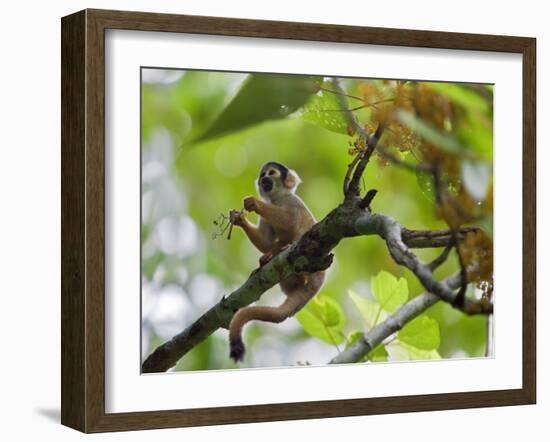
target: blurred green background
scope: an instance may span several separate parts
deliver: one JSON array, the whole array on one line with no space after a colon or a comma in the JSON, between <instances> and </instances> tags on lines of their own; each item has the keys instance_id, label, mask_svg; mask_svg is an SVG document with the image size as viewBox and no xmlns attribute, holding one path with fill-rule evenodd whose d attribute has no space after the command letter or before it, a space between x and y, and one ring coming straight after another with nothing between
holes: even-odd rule
<instances>
[{"instance_id":1,"label":"blurred green background","mask_svg":"<svg viewBox=\"0 0 550 442\"><path fill-rule=\"evenodd\" d=\"M146 357L154 348L190 324L220 299L242 284L257 265L260 254L248 241L242 231L234 228L231 241L224 236L212 237L219 230L212 222L233 208L242 208L243 197L256 194L254 183L261 165L270 160L278 161L297 171L303 181L297 192L319 220L342 201L342 181L351 157L348 153L351 140L341 113L329 108L338 105L333 94L310 89L310 83L319 83L323 79L279 75L266 77L235 73L142 69L142 356ZM380 237L345 239L335 250L335 261L318 296L321 303L311 306L310 314L327 306L337 309L336 340L315 336L315 326L304 313L300 319L292 318L279 325L253 322L244 331L247 354L243 363L237 365L230 360L226 330L219 330L179 361L175 370L230 369L244 367L267 367L306 364L325 364L359 332L371 328L373 314L380 321L388 312L381 311L371 280L382 271L406 281L406 299L423 293L422 287L409 271L395 264ZM486 349L487 317L467 317L442 302L425 312L433 342L429 347L408 348L396 338L370 360L394 360L475 357L484 356ZM448 226L435 215L434 204L421 188L414 173L372 160L364 176L364 189L376 188L379 192L372 205L373 210L394 217L409 229L442 229ZM278 285L262 296L260 304L276 305L283 301ZM458 270L456 256L452 256L435 274L442 279ZM440 249L417 250L421 259L430 260L440 254ZM346 91L357 91L361 80L346 79ZM366 111L358 117L369 117ZM469 296L478 296L473 289Z\"/></svg>"}]
</instances>

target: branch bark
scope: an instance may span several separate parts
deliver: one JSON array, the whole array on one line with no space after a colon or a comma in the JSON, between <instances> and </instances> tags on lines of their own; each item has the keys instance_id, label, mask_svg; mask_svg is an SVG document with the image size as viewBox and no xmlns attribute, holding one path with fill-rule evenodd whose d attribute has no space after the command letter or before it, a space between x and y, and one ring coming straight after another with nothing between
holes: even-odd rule
<instances>
[{"instance_id":1,"label":"branch bark","mask_svg":"<svg viewBox=\"0 0 550 442\"><path fill-rule=\"evenodd\" d=\"M368 217L359 218L356 222L356 231L363 234L375 234L385 239L389 251L395 262L407 268L414 273L427 291L437 295L441 299L449 303L469 315L480 314L490 314L494 311L492 304L480 303L464 299L463 303L456 303L456 294L446 285L434 278L430 266L424 263L412 252L410 247L406 243L403 238L403 229L397 221L390 217L384 215L376 214ZM450 230L446 232L450 237L448 241L453 241L453 235ZM410 236L417 237L416 233L408 231ZM440 236L444 231L438 231ZM421 244L426 244L425 239Z\"/></svg>"},{"instance_id":2,"label":"branch bark","mask_svg":"<svg viewBox=\"0 0 550 442\"><path fill-rule=\"evenodd\" d=\"M348 186L346 196L348 197L352 197L360 195L360 182L366 167L385 129L384 125L379 124L374 134L371 136L366 135L367 144L365 150L361 153L356 167ZM366 133L363 129L363 133L366 134Z\"/></svg>"},{"instance_id":3,"label":"branch bark","mask_svg":"<svg viewBox=\"0 0 550 442\"><path fill-rule=\"evenodd\" d=\"M406 244L411 248L424 248L445 247L453 242L452 229L436 230L411 230L404 228L402 230L402 237ZM481 230L477 227L462 227L457 230L458 239L462 241L467 233L473 233Z\"/></svg>"},{"instance_id":4,"label":"branch bark","mask_svg":"<svg viewBox=\"0 0 550 442\"><path fill-rule=\"evenodd\" d=\"M454 294L450 288L436 280L427 266L420 261L410 249L418 246L425 247L446 245L452 239L450 230L437 232L434 236L425 231L416 231L404 229L392 218L377 214L361 208L361 198L356 197L346 200L304 234L302 238L262 267L254 271L243 285L214 306L188 327L168 341L156 348L143 362L142 371L148 373L165 371L174 366L181 357L219 328L227 328L232 316L238 309L257 301L264 292L292 273L313 272L328 268L332 262L332 251L342 239L364 235L376 235L385 239L388 248L394 259L414 272L427 290L435 294L444 301L453 303ZM492 304L482 308L479 304L467 300L462 308L468 314L492 312Z\"/></svg>"},{"instance_id":5,"label":"branch bark","mask_svg":"<svg viewBox=\"0 0 550 442\"><path fill-rule=\"evenodd\" d=\"M358 134L361 137L368 141L369 136L363 126L358 120L353 112L349 107L346 97L348 97L343 88L341 84L341 80L335 76L332 80L336 93L336 95L339 105L342 110L346 114L346 118L354 132Z\"/></svg>"},{"instance_id":6,"label":"branch bark","mask_svg":"<svg viewBox=\"0 0 550 442\"><path fill-rule=\"evenodd\" d=\"M425 293L414 298L405 304L383 322L374 327L359 339L349 348L341 352L328 363L333 364L353 363L358 361L367 355L387 338L400 330L409 322L418 316L430 307L440 301L440 297L431 293ZM461 277L459 272L441 283L450 289L455 289L459 287L461 283Z\"/></svg>"},{"instance_id":7,"label":"branch bark","mask_svg":"<svg viewBox=\"0 0 550 442\"><path fill-rule=\"evenodd\" d=\"M158 347L146 358L142 365L142 373L164 372L174 366L181 357L213 333L220 328L228 328L230 322L233 315L238 309L246 306L258 300L262 294L287 276L296 271L299 267L290 265L287 259L290 249L279 254L263 267L254 271L243 285L228 296L223 298L214 306L193 323L171 339Z\"/></svg>"},{"instance_id":8,"label":"branch bark","mask_svg":"<svg viewBox=\"0 0 550 442\"><path fill-rule=\"evenodd\" d=\"M379 124L375 132L372 136L368 133L353 113L353 110L349 108L347 101L347 95L343 89L339 78L333 78L332 81L335 88L340 107L345 114L351 128L358 134L359 138L365 145L365 150L360 152L354 159L349 166L344 183L344 194L348 197L353 197L360 194L359 184L364 171L383 133L385 129L384 125ZM353 168L355 169L352 175Z\"/></svg>"}]
</instances>

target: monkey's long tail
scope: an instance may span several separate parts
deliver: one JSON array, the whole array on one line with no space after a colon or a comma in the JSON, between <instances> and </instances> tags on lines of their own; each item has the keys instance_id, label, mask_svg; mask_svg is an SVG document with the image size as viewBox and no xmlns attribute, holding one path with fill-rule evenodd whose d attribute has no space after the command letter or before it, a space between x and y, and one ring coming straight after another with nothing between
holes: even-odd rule
<instances>
[{"instance_id":1,"label":"monkey's long tail","mask_svg":"<svg viewBox=\"0 0 550 442\"><path fill-rule=\"evenodd\" d=\"M255 320L277 323L279 323L292 316L303 307L310 298L304 293L294 293L292 296L286 297L285 301L279 306L275 307L263 306L250 306L239 309L232 318L229 327L230 357L236 362L244 360L245 348L241 335L244 325L250 321Z\"/></svg>"}]
</instances>

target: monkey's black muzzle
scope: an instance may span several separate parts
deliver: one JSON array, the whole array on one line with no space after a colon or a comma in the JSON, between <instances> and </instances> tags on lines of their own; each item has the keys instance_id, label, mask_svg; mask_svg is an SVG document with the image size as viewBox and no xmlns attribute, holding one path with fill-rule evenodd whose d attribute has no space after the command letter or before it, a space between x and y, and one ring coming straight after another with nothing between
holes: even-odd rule
<instances>
[{"instance_id":1,"label":"monkey's black muzzle","mask_svg":"<svg viewBox=\"0 0 550 442\"><path fill-rule=\"evenodd\" d=\"M272 190L273 186L273 181L268 177L262 177L260 181L260 185L263 191L265 192L269 192Z\"/></svg>"}]
</instances>

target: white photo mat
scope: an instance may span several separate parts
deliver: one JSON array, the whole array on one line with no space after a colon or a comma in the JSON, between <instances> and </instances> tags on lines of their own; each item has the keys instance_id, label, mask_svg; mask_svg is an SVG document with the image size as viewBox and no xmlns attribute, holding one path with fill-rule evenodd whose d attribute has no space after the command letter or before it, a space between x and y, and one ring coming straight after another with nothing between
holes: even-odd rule
<instances>
[{"instance_id":1,"label":"white photo mat","mask_svg":"<svg viewBox=\"0 0 550 442\"><path fill-rule=\"evenodd\" d=\"M516 389L522 387L522 121L522 57L518 54L363 45L136 31L108 30L105 35L106 69L105 75L106 133L105 159L106 173L106 275L105 312L106 412L110 413L361 398L490 390ZM141 375L140 255L140 71L141 66L230 71L317 74L329 76L343 76L494 83L494 188L495 354L494 358L304 367L293 367L169 373Z\"/></svg>"}]
</instances>

